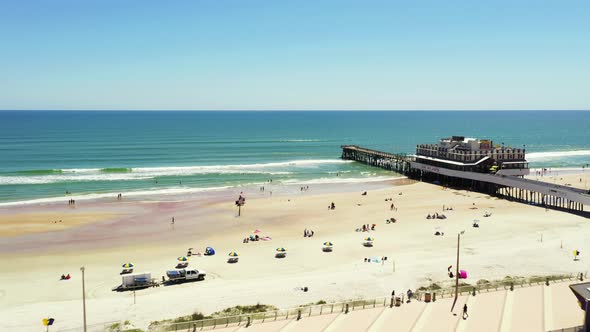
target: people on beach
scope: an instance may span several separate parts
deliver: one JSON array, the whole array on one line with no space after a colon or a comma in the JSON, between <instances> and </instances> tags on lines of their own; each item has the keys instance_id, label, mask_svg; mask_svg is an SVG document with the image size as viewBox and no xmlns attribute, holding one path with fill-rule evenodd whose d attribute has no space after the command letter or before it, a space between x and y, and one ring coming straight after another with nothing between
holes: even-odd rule
<instances>
[{"instance_id":1,"label":"people on beach","mask_svg":"<svg viewBox=\"0 0 590 332\"><path fill-rule=\"evenodd\" d=\"M451 269L452 269L452 265L451 264L448 268L448 273L447 271L449 278L454 278L454 275Z\"/></svg>"},{"instance_id":2,"label":"people on beach","mask_svg":"<svg viewBox=\"0 0 590 332\"><path fill-rule=\"evenodd\" d=\"M580 251L576 249L576 250L573 251L574 257L574 261L577 261L578 259L579 254L580 256Z\"/></svg>"},{"instance_id":3,"label":"people on beach","mask_svg":"<svg viewBox=\"0 0 590 332\"><path fill-rule=\"evenodd\" d=\"M75 204L75 200L74 199L70 199L68 202L69 207L70 206L74 206Z\"/></svg>"},{"instance_id":4,"label":"people on beach","mask_svg":"<svg viewBox=\"0 0 590 332\"><path fill-rule=\"evenodd\" d=\"M335 208L335 204L333 201L328 208L330 210L334 210Z\"/></svg>"},{"instance_id":5,"label":"people on beach","mask_svg":"<svg viewBox=\"0 0 590 332\"><path fill-rule=\"evenodd\" d=\"M174 224L175 222L175 218L173 217L172 216L171 224Z\"/></svg>"},{"instance_id":6,"label":"people on beach","mask_svg":"<svg viewBox=\"0 0 590 332\"><path fill-rule=\"evenodd\" d=\"M465 321L468 317L469 316L467 310L468 312L468 309L467 304L464 304L463 309L463 318Z\"/></svg>"}]
</instances>

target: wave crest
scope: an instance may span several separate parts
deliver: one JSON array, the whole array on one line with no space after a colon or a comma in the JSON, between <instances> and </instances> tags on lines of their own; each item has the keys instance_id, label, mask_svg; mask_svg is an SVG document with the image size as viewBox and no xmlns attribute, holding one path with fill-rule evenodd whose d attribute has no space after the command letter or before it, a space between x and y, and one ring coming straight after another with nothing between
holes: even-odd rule
<instances>
[{"instance_id":1,"label":"wave crest","mask_svg":"<svg viewBox=\"0 0 590 332\"><path fill-rule=\"evenodd\" d=\"M590 156L590 150L569 150L567 151L557 151L537 152L527 153L526 156L527 160L532 161L548 159L556 159L565 157L580 156Z\"/></svg>"},{"instance_id":2,"label":"wave crest","mask_svg":"<svg viewBox=\"0 0 590 332\"><path fill-rule=\"evenodd\" d=\"M41 184L64 182L120 181L144 180L168 176L184 176L214 174L256 174L279 175L288 175L298 168L314 168L324 164L336 164L353 162L336 159L320 159L316 160L297 160L282 162L254 164L219 165L189 166L150 167L127 168L123 167L46 170L17 172L16 175L0 176L0 185Z\"/></svg>"}]
</instances>

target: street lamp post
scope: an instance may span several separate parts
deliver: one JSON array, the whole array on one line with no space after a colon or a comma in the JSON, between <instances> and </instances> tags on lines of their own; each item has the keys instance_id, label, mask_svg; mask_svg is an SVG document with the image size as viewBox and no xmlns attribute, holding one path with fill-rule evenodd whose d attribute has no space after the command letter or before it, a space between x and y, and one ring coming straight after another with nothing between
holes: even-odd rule
<instances>
[{"instance_id":1,"label":"street lamp post","mask_svg":"<svg viewBox=\"0 0 590 332\"><path fill-rule=\"evenodd\" d=\"M453 303L451 310L452 313L453 311L455 306L458 298L459 276L459 266L460 262L459 260L460 238L464 231L460 231L462 232L458 233L457 242L456 264L456 272L455 276L456 280L455 289L455 295Z\"/></svg>"},{"instance_id":2,"label":"street lamp post","mask_svg":"<svg viewBox=\"0 0 590 332\"><path fill-rule=\"evenodd\" d=\"M86 332L87 332L86 312L85 295L85 267L81 267L80 269L82 273L82 289L83 309L83 331Z\"/></svg>"}]
</instances>

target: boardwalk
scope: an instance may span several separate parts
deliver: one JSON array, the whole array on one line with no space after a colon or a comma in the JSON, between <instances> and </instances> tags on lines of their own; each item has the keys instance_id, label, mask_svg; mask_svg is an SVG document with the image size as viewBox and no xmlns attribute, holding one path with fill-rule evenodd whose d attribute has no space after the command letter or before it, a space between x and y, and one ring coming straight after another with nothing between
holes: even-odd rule
<instances>
[{"instance_id":1,"label":"boardwalk","mask_svg":"<svg viewBox=\"0 0 590 332\"><path fill-rule=\"evenodd\" d=\"M286 332L294 331L317 332L328 332L332 331L345 332L367 331L371 332L388 331L413 332L427 331L448 332L520 332L524 331L541 332L564 329L573 332L571 328L583 325L584 313L577 304L577 299L567 287L576 281L551 283L548 287L544 284L510 290L501 289L497 291L485 292L474 295L464 295L459 298L454 315L450 310L453 298L446 298L428 303L414 300L410 303L404 303L399 307L390 307L388 303L378 302L376 307L370 306L365 309L361 306L347 313L341 311L309 316L305 315L299 320L293 318L256 322L248 327L241 325L211 327L203 329L226 332L243 331ZM467 302L469 316L466 320L462 319L462 306ZM175 331L171 329L155 331Z\"/></svg>"}]
</instances>

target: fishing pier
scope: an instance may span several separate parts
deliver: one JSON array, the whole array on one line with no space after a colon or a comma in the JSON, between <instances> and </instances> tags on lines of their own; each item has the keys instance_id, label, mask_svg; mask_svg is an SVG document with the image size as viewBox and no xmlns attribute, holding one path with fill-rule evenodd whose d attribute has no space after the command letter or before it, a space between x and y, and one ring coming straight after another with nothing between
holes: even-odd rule
<instances>
[{"instance_id":1,"label":"fishing pier","mask_svg":"<svg viewBox=\"0 0 590 332\"><path fill-rule=\"evenodd\" d=\"M407 176L408 178L440 185L471 190L514 201L581 214L589 216L588 211L584 211L584 205L590 205L590 192L581 189L523 178L529 174L528 163L525 158L525 150L501 146L494 146L492 141L471 139L458 136L442 139L440 144L417 145L415 155L398 154L379 151L354 145L342 145L342 159L355 161L389 170Z\"/></svg>"},{"instance_id":2,"label":"fishing pier","mask_svg":"<svg viewBox=\"0 0 590 332\"><path fill-rule=\"evenodd\" d=\"M411 171L410 159L404 155L378 151L353 145L342 146L342 159L347 160L351 160L363 163L368 165L382 168L406 175Z\"/></svg>"}]
</instances>

